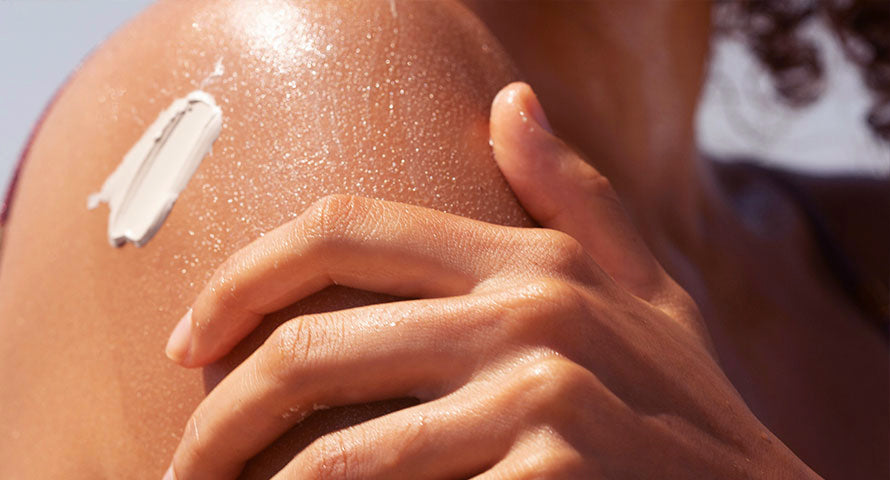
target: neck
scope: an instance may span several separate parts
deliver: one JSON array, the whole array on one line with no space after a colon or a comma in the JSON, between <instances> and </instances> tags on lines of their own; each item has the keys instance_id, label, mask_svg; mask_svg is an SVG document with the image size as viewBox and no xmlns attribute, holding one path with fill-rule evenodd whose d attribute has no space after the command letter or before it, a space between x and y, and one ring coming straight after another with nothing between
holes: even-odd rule
<instances>
[{"instance_id":1,"label":"neck","mask_svg":"<svg viewBox=\"0 0 890 480\"><path fill-rule=\"evenodd\" d=\"M698 156L694 131L694 117L704 73L710 29L710 3L628 0L620 2L557 2L535 1L511 3L471 2L467 3L489 27L516 61L521 74L535 89L557 133L586 155L587 159L613 183L638 227L662 261L669 264L668 252L683 250L705 237L708 221L717 218L726 205L710 165ZM510 8L509 15L504 15L503 8Z\"/></svg>"}]
</instances>

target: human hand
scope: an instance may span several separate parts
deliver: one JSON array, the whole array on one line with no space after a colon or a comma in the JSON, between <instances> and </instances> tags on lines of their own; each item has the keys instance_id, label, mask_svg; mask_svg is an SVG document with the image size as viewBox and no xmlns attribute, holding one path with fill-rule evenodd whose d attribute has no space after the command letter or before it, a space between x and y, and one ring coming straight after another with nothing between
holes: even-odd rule
<instances>
[{"instance_id":1,"label":"human hand","mask_svg":"<svg viewBox=\"0 0 890 480\"><path fill-rule=\"evenodd\" d=\"M526 84L511 84L498 95L492 109L492 139L497 162L524 207L545 229L500 227L415 206L346 196L324 198L298 217L235 253L219 268L171 337L167 354L184 366L199 367L219 359L258 325L264 316L334 284L413 299L296 318L284 324L209 394L190 418L166 479L236 478L246 461L317 408L413 396L422 403L321 437L300 453L274 478L487 478L807 478L814 475L754 417L716 363L703 323L692 300L662 269L636 232L607 180L549 132L542 110Z\"/></svg>"}]
</instances>

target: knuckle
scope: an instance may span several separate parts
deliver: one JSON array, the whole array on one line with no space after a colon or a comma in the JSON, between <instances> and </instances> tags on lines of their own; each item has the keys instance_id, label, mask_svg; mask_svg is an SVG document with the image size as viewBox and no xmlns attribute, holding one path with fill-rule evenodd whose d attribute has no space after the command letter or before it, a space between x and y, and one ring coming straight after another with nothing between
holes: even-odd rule
<instances>
[{"instance_id":1,"label":"knuckle","mask_svg":"<svg viewBox=\"0 0 890 480\"><path fill-rule=\"evenodd\" d=\"M429 451L431 441L437 437L430 425L437 420L430 417L430 412L416 414L400 425L397 435L388 435L382 439L374 439L374 445L378 446L386 443L386 449L376 448L374 462L376 469L388 472L398 471L400 465L404 465L406 461L423 456L425 451ZM355 471L356 454L350 458L351 471Z\"/></svg>"},{"instance_id":2,"label":"knuckle","mask_svg":"<svg viewBox=\"0 0 890 480\"><path fill-rule=\"evenodd\" d=\"M427 448L430 439L434 438L433 429L429 426L438 420L431 417L430 412L419 413L403 425L403 429L400 433L399 438L393 449L393 456L391 459L391 464L396 465L407 459L417 456L418 452L421 452Z\"/></svg>"},{"instance_id":3,"label":"knuckle","mask_svg":"<svg viewBox=\"0 0 890 480\"><path fill-rule=\"evenodd\" d=\"M588 310L588 298L580 288L571 282L556 278L542 278L529 283L519 293L518 302L536 319L536 323L543 321L548 324L554 322L558 323L567 320L575 320L577 316L585 314Z\"/></svg>"},{"instance_id":4,"label":"knuckle","mask_svg":"<svg viewBox=\"0 0 890 480\"><path fill-rule=\"evenodd\" d=\"M581 474L592 474L593 472L586 471L584 458L580 453L570 447L547 445L527 457L524 462L528 476L521 478L546 478L550 479L589 478L599 478L601 477L577 476Z\"/></svg>"},{"instance_id":5,"label":"knuckle","mask_svg":"<svg viewBox=\"0 0 890 480\"><path fill-rule=\"evenodd\" d=\"M550 273L569 278L587 278L586 269L589 269L591 260L582 244L572 236L556 230L540 229L534 233L531 240L541 254L536 259L539 267Z\"/></svg>"},{"instance_id":6,"label":"knuckle","mask_svg":"<svg viewBox=\"0 0 890 480\"><path fill-rule=\"evenodd\" d=\"M366 211L367 200L360 197L341 194L334 194L323 197L310 206L302 226L305 235L311 236L323 241L331 241L343 235L354 221Z\"/></svg>"},{"instance_id":7,"label":"knuckle","mask_svg":"<svg viewBox=\"0 0 890 480\"><path fill-rule=\"evenodd\" d=\"M557 258L571 260L577 260L585 255L585 251L580 242L570 235L556 230L547 230L546 233L548 236L548 243L553 255Z\"/></svg>"},{"instance_id":8,"label":"knuckle","mask_svg":"<svg viewBox=\"0 0 890 480\"><path fill-rule=\"evenodd\" d=\"M334 343L333 338L337 335L328 326L322 314L299 317L280 326L273 332L263 347L266 351L264 365L269 374L284 381L288 381L301 374L311 370L320 363L330 354Z\"/></svg>"},{"instance_id":9,"label":"knuckle","mask_svg":"<svg viewBox=\"0 0 890 480\"><path fill-rule=\"evenodd\" d=\"M557 413L554 406L570 402L582 395L586 396L589 392L590 378L592 374L583 367L566 358L554 355L546 357L525 367L519 377L518 391L522 392L523 402L531 414L538 414L542 412Z\"/></svg>"},{"instance_id":10,"label":"knuckle","mask_svg":"<svg viewBox=\"0 0 890 480\"><path fill-rule=\"evenodd\" d=\"M306 449L305 454L308 469L306 478L325 479L343 479L354 478L351 476L354 469L355 453L346 442L341 431L321 436Z\"/></svg>"},{"instance_id":11,"label":"knuckle","mask_svg":"<svg viewBox=\"0 0 890 480\"><path fill-rule=\"evenodd\" d=\"M556 279L544 279L532 284L533 292L532 297L537 305L542 303L554 306L557 312L575 312L586 307L586 299L578 287L567 281Z\"/></svg>"},{"instance_id":12,"label":"knuckle","mask_svg":"<svg viewBox=\"0 0 890 480\"><path fill-rule=\"evenodd\" d=\"M610 180L595 169L589 168L579 172L578 181L582 189L592 195L597 197L618 200L617 194Z\"/></svg>"}]
</instances>

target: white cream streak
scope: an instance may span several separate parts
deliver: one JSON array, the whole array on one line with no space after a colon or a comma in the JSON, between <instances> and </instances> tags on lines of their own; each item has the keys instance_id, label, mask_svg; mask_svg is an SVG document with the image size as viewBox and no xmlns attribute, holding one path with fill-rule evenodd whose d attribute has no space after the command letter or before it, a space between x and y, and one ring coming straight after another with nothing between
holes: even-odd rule
<instances>
[{"instance_id":1,"label":"white cream streak","mask_svg":"<svg viewBox=\"0 0 890 480\"><path fill-rule=\"evenodd\" d=\"M89 209L93 209L103 202L109 205L108 239L112 246L122 246L127 240L138 246L144 246L160 228L180 194L220 133L222 122L222 115L212 96L199 89L175 101L161 113L124 157L121 163L105 181L100 191L89 196L87 204Z\"/></svg>"}]
</instances>

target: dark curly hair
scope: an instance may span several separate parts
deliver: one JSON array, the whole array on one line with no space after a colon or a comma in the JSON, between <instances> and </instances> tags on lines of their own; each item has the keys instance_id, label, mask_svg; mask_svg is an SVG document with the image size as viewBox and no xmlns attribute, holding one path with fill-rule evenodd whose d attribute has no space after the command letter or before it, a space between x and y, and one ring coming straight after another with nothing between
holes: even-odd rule
<instances>
[{"instance_id":1,"label":"dark curly hair","mask_svg":"<svg viewBox=\"0 0 890 480\"><path fill-rule=\"evenodd\" d=\"M890 0L722 0L716 5L715 20L718 34L739 35L760 61L772 75L777 92L792 105L803 105L817 99L823 88L824 67L816 45L800 34L800 27L808 20L820 17L835 34L847 56L859 69L865 84L873 94L874 102L865 120L876 135L885 141L890 142Z\"/></svg>"}]
</instances>

